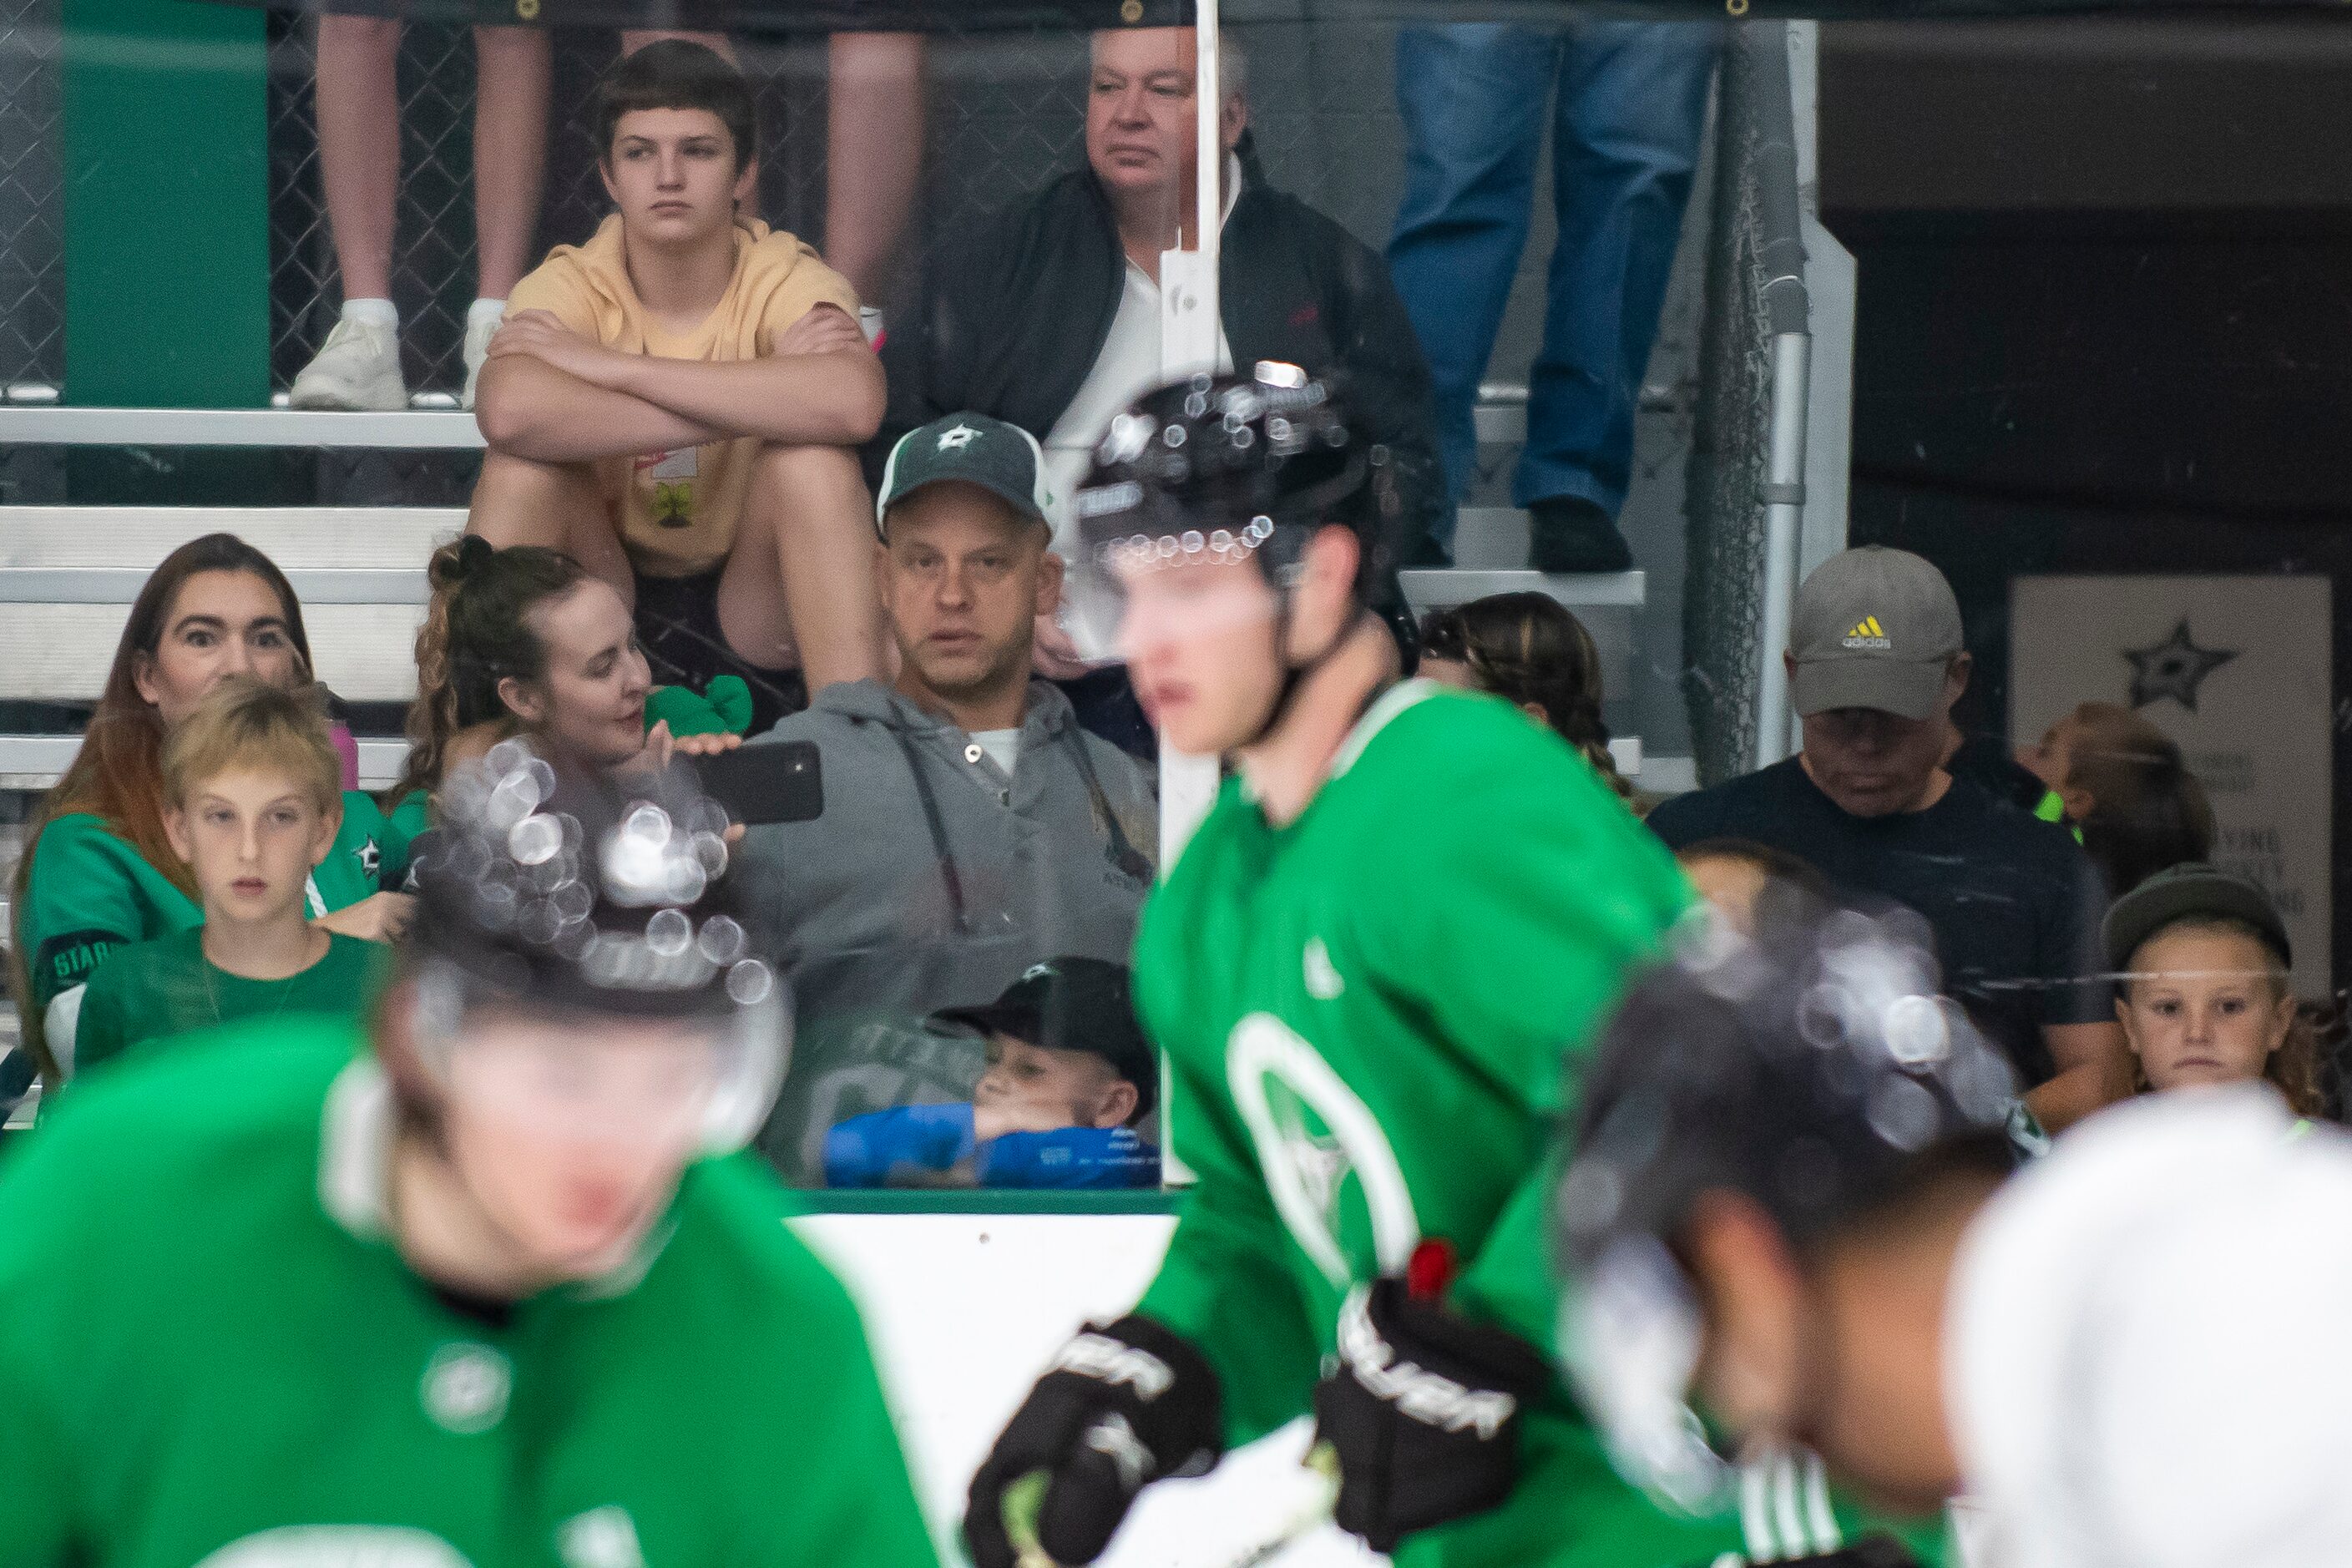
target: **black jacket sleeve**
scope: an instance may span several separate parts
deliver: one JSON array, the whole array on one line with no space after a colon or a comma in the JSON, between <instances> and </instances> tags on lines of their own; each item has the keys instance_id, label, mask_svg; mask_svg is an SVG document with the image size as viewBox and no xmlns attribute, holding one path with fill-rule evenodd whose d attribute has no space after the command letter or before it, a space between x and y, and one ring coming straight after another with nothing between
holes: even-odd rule
<instances>
[{"instance_id":1,"label":"black jacket sleeve","mask_svg":"<svg viewBox=\"0 0 2352 1568\"><path fill-rule=\"evenodd\" d=\"M1419 563L1445 500L1436 445L1433 384L1411 322L1381 256L1328 216L1287 195L1255 182L1247 185L1225 232L1222 308L1238 371L1260 357L1287 360L1318 374L1338 374L1346 382L1350 404L1371 438L1388 446L1394 458L1406 515L1399 544L1401 564Z\"/></svg>"},{"instance_id":2,"label":"black jacket sleeve","mask_svg":"<svg viewBox=\"0 0 2352 1568\"><path fill-rule=\"evenodd\" d=\"M868 484L877 485L889 449L906 432L948 415L971 411L1003 419L1042 439L1050 432L1088 374L1110 331L1120 296L1124 263L1106 204L1084 169L1065 175L933 247L912 299L889 315L880 353L889 389L883 426L864 452Z\"/></svg>"},{"instance_id":3,"label":"black jacket sleeve","mask_svg":"<svg viewBox=\"0 0 2352 1568\"><path fill-rule=\"evenodd\" d=\"M1334 234L1327 290L1337 357L1348 374L1353 397L1374 437L1391 447L1405 504L1406 527L1400 543L1400 565L1421 564L1445 500L1443 470L1437 449L1432 378L1409 317L1381 256L1326 218Z\"/></svg>"}]
</instances>

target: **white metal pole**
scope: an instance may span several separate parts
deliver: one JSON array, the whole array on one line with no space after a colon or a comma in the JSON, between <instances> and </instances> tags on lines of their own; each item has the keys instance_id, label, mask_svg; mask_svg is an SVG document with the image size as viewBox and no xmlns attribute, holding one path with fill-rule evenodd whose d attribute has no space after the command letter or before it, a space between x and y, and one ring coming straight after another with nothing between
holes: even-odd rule
<instances>
[{"instance_id":1,"label":"white metal pole","mask_svg":"<svg viewBox=\"0 0 2352 1568\"><path fill-rule=\"evenodd\" d=\"M1221 112L1218 53L1218 0L1196 0L1196 245L1192 250L1172 249L1161 254L1161 364L1168 378L1219 368L1222 338L1218 272L1223 207ZM1163 738L1160 747L1160 841L1161 874L1172 868L1185 843L1213 805L1219 781L1216 759L1186 755L1170 748Z\"/></svg>"},{"instance_id":2,"label":"white metal pole","mask_svg":"<svg viewBox=\"0 0 2352 1568\"><path fill-rule=\"evenodd\" d=\"M1811 341L1808 333L1789 331L1772 339L1772 407L1762 605L1759 638L1755 765L1761 769L1792 753L1790 698L1782 654L1790 646L1791 615L1797 583L1803 511Z\"/></svg>"},{"instance_id":3,"label":"white metal pole","mask_svg":"<svg viewBox=\"0 0 2352 1568\"><path fill-rule=\"evenodd\" d=\"M1162 369L1168 378L1220 368L1222 337L1218 269L1223 205L1218 21L1218 0L1196 0L1196 243L1193 250L1171 249L1160 256ZM1160 747L1160 868L1164 878L1213 805L1219 784L1218 759L1184 754L1170 747L1163 734ZM1164 1183L1173 1187L1190 1184L1195 1178L1175 1152L1174 1124L1180 1113L1163 1058L1161 1107Z\"/></svg>"},{"instance_id":4,"label":"white metal pole","mask_svg":"<svg viewBox=\"0 0 2352 1568\"><path fill-rule=\"evenodd\" d=\"M1196 200L1197 249L1203 276L1208 322L1218 322L1218 267L1221 247L1223 154L1221 132L1222 108L1219 0L1196 0L1196 139L1197 161ZM1211 336L1210 355L1215 354L1215 337Z\"/></svg>"}]
</instances>

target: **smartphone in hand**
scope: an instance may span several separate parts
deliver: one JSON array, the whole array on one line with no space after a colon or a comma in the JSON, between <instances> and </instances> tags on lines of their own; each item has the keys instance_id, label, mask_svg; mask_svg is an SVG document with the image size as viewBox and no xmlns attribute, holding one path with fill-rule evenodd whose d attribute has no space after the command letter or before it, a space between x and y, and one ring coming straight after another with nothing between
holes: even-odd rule
<instances>
[{"instance_id":1,"label":"smartphone in hand","mask_svg":"<svg viewBox=\"0 0 2352 1568\"><path fill-rule=\"evenodd\" d=\"M694 760L705 790L726 809L732 821L748 826L807 822L823 816L824 795L820 750L813 740L749 745Z\"/></svg>"}]
</instances>

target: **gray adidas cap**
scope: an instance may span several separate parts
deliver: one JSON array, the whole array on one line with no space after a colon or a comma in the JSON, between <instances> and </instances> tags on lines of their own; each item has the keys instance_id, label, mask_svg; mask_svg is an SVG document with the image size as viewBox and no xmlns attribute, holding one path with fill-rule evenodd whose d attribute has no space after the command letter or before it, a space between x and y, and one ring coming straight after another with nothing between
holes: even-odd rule
<instances>
[{"instance_id":1,"label":"gray adidas cap","mask_svg":"<svg viewBox=\"0 0 2352 1568\"><path fill-rule=\"evenodd\" d=\"M1024 430L990 416L970 412L945 416L908 433L896 443L888 457L877 496L876 530L886 539L888 509L918 489L944 480L971 483L999 496L1023 514L1044 523L1052 497L1047 488L1043 451L1035 438Z\"/></svg>"},{"instance_id":2,"label":"gray adidas cap","mask_svg":"<svg viewBox=\"0 0 2352 1568\"><path fill-rule=\"evenodd\" d=\"M1874 709L1916 721L1930 718L1937 710L1952 658L1963 651L1961 616L1949 583L1933 564L1916 554L1878 545L1843 551L1822 563L1800 586L1792 610L1790 648L1796 666L1791 689L1791 701L1801 717L1845 708Z\"/></svg>"}]
</instances>

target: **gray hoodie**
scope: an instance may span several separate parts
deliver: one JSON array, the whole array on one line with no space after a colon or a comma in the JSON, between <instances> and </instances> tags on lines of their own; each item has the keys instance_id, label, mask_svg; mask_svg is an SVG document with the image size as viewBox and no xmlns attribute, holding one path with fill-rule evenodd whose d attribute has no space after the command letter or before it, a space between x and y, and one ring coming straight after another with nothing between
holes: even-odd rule
<instances>
[{"instance_id":1,"label":"gray hoodie","mask_svg":"<svg viewBox=\"0 0 2352 1568\"><path fill-rule=\"evenodd\" d=\"M991 1000L1033 963L1068 953L1127 962L1140 903L1153 878L1157 805L1151 781L1137 762L1079 727L1066 697L1047 682L1032 681L1014 773L1009 778L967 733L877 680L833 686L751 745L813 741L819 750L824 811L813 822L751 827L738 860L794 990L799 1032L793 1072L763 1145L789 1176L809 1180L825 1127L871 1109L967 1097L980 1068L976 1051L952 1071L915 1071L909 1062L939 1063L940 1052L909 1040L932 1011Z\"/></svg>"}]
</instances>

